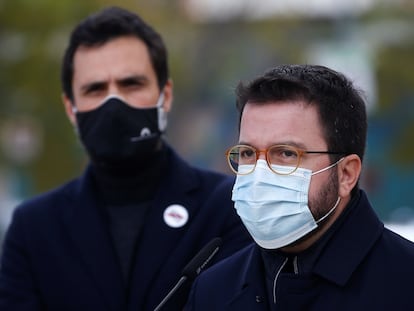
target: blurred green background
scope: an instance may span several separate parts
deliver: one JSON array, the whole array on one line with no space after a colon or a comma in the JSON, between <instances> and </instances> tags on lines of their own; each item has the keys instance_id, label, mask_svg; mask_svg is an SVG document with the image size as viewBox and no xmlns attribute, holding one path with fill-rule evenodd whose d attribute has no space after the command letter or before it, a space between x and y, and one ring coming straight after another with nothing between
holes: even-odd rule
<instances>
[{"instance_id":1,"label":"blurred green background","mask_svg":"<svg viewBox=\"0 0 414 311\"><path fill-rule=\"evenodd\" d=\"M234 105L233 91L239 80L251 79L271 66L282 63L317 63L330 66L344 72L366 91L370 121L367 154L361 183L370 196L374 207L385 222L414 220L414 42L414 0L370 0L329 1L199 0L106 1L102 0L75 1L71 0L0 0L0 232L6 228L12 210L18 202L52 188L78 175L87 161L69 122L66 118L61 100L60 63L72 27L89 13L108 5L119 5L135 11L161 33L168 47L171 74L175 87L174 106L169 118L168 139L191 164L228 172L224 156L225 149L237 141L237 114Z\"/></svg>"}]
</instances>

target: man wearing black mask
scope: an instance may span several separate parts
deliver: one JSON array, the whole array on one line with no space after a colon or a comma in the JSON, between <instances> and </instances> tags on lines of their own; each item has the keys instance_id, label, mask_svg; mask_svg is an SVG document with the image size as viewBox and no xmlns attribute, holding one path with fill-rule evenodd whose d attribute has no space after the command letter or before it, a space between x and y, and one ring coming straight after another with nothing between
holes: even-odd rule
<instances>
[{"instance_id":1,"label":"man wearing black mask","mask_svg":"<svg viewBox=\"0 0 414 311\"><path fill-rule=\"evenodd\" d=\"M226 257L251 241L232 206L231 197L232 178L213 172L197 169L186 164L163 139L166 126L166 115L171 108L173 97L172 83L168 76L167 53L161 37L136 14L120 8L110 7L88 17L74 29L64 56L62 70L63 98L66 112L91 160L83 175L67 184L25 202L16 209L5 240L0 273L0 310L115 310L153 310L178 280L184 265L211 239L219 235L224 244L211 263ZM170 300L166 310L181 310L186 300L190 284L185 284Z\"/></svg>"}]
</instances>

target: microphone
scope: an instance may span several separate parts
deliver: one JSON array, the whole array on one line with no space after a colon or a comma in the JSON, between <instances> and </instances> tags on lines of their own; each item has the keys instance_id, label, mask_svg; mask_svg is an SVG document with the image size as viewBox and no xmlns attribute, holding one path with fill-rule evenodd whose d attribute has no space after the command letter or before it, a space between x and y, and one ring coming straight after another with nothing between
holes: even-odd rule
<instances>
[{"instance_id":1,"label":"microphone","mask_svg":"<svg viewBox=\"0 0 414 311\"><path fill-rule=\"evenodd\" d=\"M186 280L192 281L197 277L210 261L218 251L222 243L222 238L216 237L203 247L189 263L185 266L181 273L181 277L174 287L171 289L165 297L153 311L159 311L165 304L182 285Z\"/></svg>"}]
</instances>

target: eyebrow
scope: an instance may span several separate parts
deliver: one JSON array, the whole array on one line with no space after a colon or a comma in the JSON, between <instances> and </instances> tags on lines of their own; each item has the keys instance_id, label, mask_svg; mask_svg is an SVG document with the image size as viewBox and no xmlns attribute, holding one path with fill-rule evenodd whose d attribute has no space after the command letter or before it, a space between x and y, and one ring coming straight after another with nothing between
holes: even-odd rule
<instances>
[{"instance_id":1,"label":"eyebrow","mask_svg":"<svg viewBox=\"0 0 414 311\"><path fill-rule=\"evenodd\" d=\"M286 145L294 147L301 149L306 150L306 148L304 144L292 141L280 141L282 142L274 143L273 143L267 146L266 148L269 148L270 146L279 145ZM257 150L258 148L251 144L243 141L239 141L240 142L237 144L246 145L256 148Z\"/></svg>"},{"instance_id":2,"label":"eyebrow","mask_svg":"<svg viewBox=\"0 0 414 311\"><path fill-rule=\"evenodd\" d=\"M143 75L131 75L133 76L128 76L116 80L117 84L126 85L126 84L135 83L148 83L149 80L147 76Z\"/></svg>"},{"instance_id":3,"label":"eyebrow","mask_svg":"<svg viewBox=\"0 0 414 311\"><path fill-rule=\"evenodd\" d=\"M117 79L116 82L118 85L125 86L134 83L143 84L148 83L149 80L147 76L143 75L130 75L132 76L128 76L121 78ZM94 90L98 90L106 87L108 83L106 80L99 81L98 79L98 81L94 81L81 86L81 92L84 94Z\"/></svg>"},{"instance_id":4,"label":"eyebrow","mask_svg":"<svg viewBox=\"0 0 414 311\"><path fill-rule=\"evenodd\" d=\"M86 94L90 91L98 89L102 89L107 83L106 81L93 81L95 82L88 83L84 85L82 85L80 89L82 94Z\"/></svg>"}]
</instances>

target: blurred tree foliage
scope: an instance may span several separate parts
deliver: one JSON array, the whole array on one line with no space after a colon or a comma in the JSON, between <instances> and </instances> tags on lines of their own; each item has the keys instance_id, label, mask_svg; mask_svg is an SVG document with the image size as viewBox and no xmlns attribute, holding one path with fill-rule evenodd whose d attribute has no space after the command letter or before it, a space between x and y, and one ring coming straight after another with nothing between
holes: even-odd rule
<instances>
[{"instance_id":1,"label":"blurred tree foliage","mask_svg":"<svg viewBox=\"0 0 414 311\"><path fill-rule=\"evenodd\" d=\"M381 139L377 140L378 145L372 148L380 150L386 147L382 161L392 161L414 171L414 114L414 58L414 30L413 7L408 0L404 6L391 9L380 7L360 17L324 18L275 17L271 19L256 21L247 21L243 16L226 21L211 23L197 23L190 20L184 8L185 1L156 0L148 1L131 0L121 1L94 0L82 1L58 0L0 0L0 92L2 100L0 107L0 125L19 118L31 118L37 122L39 129L35 132L39 135L42 146L37 156L25 161L15 161L4 149L0 156L0 168L19 172L30 186L19 195L26 197L49 189L78 174L87 161L70 124L66 119L61 101L60 72L60 62L72 27L89 13L108 5L119 5L134 10L162 34L168 47L171 73L175 87L175 104L170 118L168 138L191 162L225 170L223 150L235 141L237 133L237 119L234 103L233 89L239 81L252 78L267 68L279 63L306 62L308 47L324 41L337 40L346 34L349 29L362 36L362 41L372 40L369 30L378 28L383 42L376 43L373 63L377 86L377 107L371 116L377 129L382 125L385 132L393 134L385 141L387 146L381 145ZM385 27L389 33L383 31L384 21L393 21L388 25L402 25L401 30Z\"/></svg>"},{"instance_id":2,"label":"blurred tree foliage","mask_svg":"<svg viewBox=\"0 0 414 311\"><path fill-rule=\"evenodd\" d=\"M394 127L397 131L390 141L390 145L388 149L390 159L395 163L402 166L407 165L413 165L414 161L414 61L413 57L414 49L414 40L403 45L401 44L395 46L382 49L378 57L377 75L379 80L380 90L379 104L381 108L378 112L378 117L388 118L395 122Z\"/></svg>"}]
</instances>

